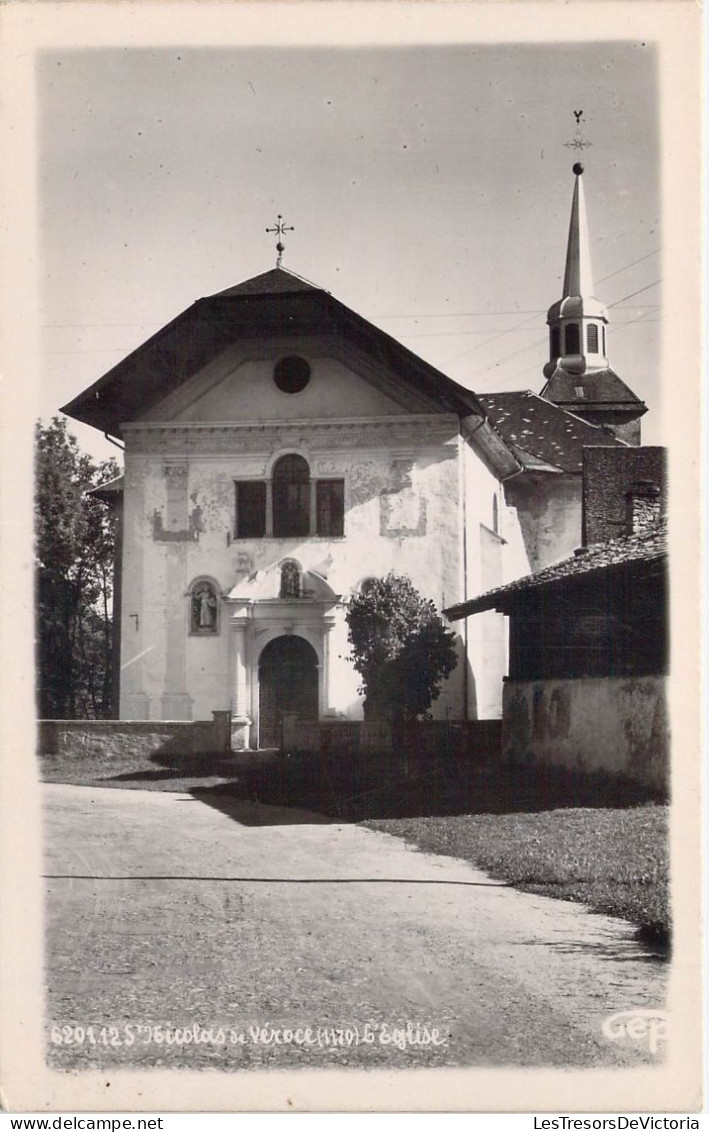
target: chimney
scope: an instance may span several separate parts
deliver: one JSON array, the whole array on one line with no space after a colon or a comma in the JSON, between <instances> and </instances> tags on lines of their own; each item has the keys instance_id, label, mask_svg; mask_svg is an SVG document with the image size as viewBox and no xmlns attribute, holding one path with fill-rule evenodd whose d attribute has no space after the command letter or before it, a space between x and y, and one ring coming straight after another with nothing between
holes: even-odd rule
<instances>
[{"instance_id":1,"label":"chimney","mask_svg":"<svg viewBox=\"0 0 709 1132\"><path fill-rule=\"evenodd\" d=\"M626 534L633 535L641 535L650 533L661 517L661 491L657 484L650 480L645 479L635 482L626 493Z\"/></svg>"}]
</instances>

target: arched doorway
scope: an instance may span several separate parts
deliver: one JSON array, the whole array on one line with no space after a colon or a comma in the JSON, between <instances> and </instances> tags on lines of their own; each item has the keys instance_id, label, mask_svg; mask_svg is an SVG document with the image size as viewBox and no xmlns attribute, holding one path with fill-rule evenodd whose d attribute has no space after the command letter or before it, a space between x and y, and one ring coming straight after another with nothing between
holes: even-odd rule
<instances>
[{"instance_id":1,"label":"arched doorway","mask_svg":"<svg viewBox=\"0 0 709 1132\"><path fill-rule=\"evenodd\" d=\"M282 717L284 713L294 713L303 719L318 719L318 660L316 652L308 642L296 635L283 635L272 640L262 651L259 662L259 748L279 747Z\"/></svg>"}]
</instances>

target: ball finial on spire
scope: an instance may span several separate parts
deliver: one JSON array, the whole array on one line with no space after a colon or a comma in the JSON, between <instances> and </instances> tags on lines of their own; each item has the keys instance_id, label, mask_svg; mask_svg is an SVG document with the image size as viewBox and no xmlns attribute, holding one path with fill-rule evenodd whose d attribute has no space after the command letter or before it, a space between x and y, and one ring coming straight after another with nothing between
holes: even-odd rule
<instances>
[{"instance_id":1,"label":"ball finial on spire","mask_svg":"<svg viewBox=\"0 0 709 1132\"><path fill-rule=\"evenodd\" d=\"M578 162L573 165L572 170L575 175L580 176L584 171L584 167L582 163Z\"/></svg>"}]
</instances>

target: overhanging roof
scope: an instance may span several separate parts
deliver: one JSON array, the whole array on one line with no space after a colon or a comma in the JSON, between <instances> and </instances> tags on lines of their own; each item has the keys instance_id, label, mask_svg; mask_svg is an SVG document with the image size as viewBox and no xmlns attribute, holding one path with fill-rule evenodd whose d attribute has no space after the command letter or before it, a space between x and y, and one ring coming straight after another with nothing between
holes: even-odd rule
<instances>
[{"instance_id":1,"label":"overhanging roof","mask_svg":"<svg viewBox=\"0 0 709 1132\"><path fill-rule=\"evenodd\" d=\"M599 572L614 569L634 569L642 566L660 562L667 558L667 526L665 520L660 520L648 534L624 536L601 543L581 548L554 565L491 590L469 601L450 607L444 611L449 620L454 621L481 612L493 609L506 613L519 596L588 577Z\"/></svg>"},{"instance_id":2,"label":"overhanging roof","mask_svg":"<svg viewBox=\"0 0 709 1132\"><path fill-rule=\"evenodd\" d=\"M462 387L322 289L279 267L210 297L202 297L61 409L69 416L113 435L120 435L120 424L135 419L188 379L235 341L268 337L280 338L337 335L351 340L389 373L393 373L404 383L429 396L443 411L454 413L462 419L471 415L485 416L476 395Z\"/></svg>"}]
</instances>

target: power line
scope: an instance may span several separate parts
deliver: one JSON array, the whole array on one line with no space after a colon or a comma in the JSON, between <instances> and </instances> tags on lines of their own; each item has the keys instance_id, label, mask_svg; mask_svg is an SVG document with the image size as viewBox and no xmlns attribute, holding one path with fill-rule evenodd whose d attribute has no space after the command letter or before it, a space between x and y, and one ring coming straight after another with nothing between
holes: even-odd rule
<instances>
[{"instance_id":1,"label":"power line","mask_svg":"<svg viewBox=\"0 0 709 1132\"><path fill-rule=\"evenodd\" d=\"M546 313L545 309L529 310L453 312L432 313L375 315L369 316L383 321L400 319L474 317L484 317L488 315L512 316L527 315L536 315ZM117 327L136 328L156 325L152 322L129 323L121 322L109 323L65 323L41 324L42 328L96 328ZM596 282L604 282L659 253L662 249L660 247L643 256L624 265Z\"/></svg>"},{"instance_id":2,"label":"power line","mask_svg":"<svg viewBox=\"0 0 709 1132\"><path fill-rule=\"evenodd\" d=\"M538 345L545 344L547 340L546 337L543 339L539 339L535 342L530 344L526 347L512 353L504 356L485 368L486 369L480 371L480 376L490 370L496 368L504 361L510 360L515 357L537 346ZM617 300L613 303L608 305L609 309L617 306L624 301L648 290L662 282L662 278L641 288L622 298ZM505 334L511 332L505 330ZM474 350L481 347L474 347ZM640 321L639 320L629 320L632 321Z\"/></svg>"},{"instance_id":3,"label":"power line","mask_svg":"<svg viewBox=\"0 0 709 1132\"><path fill-rule=\"evenodd\" d=\"M620 268L599 280L598 282L604 282L611 278L612 278L631 267L646 260L659 253L663 249L660 247L635 260L631 263Z\"/></svg>"},{"instance_id":4,"label":"power line","mask_svg":"<svg viewBox=\"0 0 709 1132\"><path fill-rule=\"evenodd\" d=\"M660 284L663 280L661 278L649 284L610 304L609 303L609 308L618 306L618 305L626 300L626 299L634 297Z\"/></svg>"},{"instance_id":5,"label":"power line","mask_svg":"<svg viewBox=\"0 0 709 1132\"><path fill-rule=\"evenodd\" d=\"M465 331L455 330L443 332L402 333L400 336L402 340L407 340L418 338L443 337L459 337L494 333L489 329L484 330L483 329ZM500 332L500 336L509 333L519 332L530 333L537 333L537 327L533 326L520 326L511 328ZM625 322L613 322L614 328L618 328L629 324L638 320L632 319ZM647 321L662 321L659 319L647 319ZM654 310L647 313L655 313Z\"/></svg>"}]
</instances>

